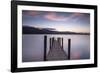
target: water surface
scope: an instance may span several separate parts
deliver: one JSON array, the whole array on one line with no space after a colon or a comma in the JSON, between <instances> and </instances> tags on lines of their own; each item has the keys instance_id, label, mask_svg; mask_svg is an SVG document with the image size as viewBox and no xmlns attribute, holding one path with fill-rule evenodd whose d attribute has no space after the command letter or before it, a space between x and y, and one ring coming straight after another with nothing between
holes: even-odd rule
<instances>
[{"instance_id":1,"label":"water surface","mask_svg":"<svg viewBox=\"0 0 100 73\"><path fill-rule=\"evenodd\" d=\"M47 35L47 54L49 50L49 38L51 37L55 37L55 38L59 37L63 38L63 44L64 48L63 48L67 55L68 53L68 39L71 39L71 59L75 60L78 59L78 60L81 59L89 59L90 57L90 35ZM26 35L28 34L23 34L22 39L22 58L23 62L27 62L38 61L43 61L44 51L44 35L38 35L30 34Z\"/></svg>"}]
</instances>

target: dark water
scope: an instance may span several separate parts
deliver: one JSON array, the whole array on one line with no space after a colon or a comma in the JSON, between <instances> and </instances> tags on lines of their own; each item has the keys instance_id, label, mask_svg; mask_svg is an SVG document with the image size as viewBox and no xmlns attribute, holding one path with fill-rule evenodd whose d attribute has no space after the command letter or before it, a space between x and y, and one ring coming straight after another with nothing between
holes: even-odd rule
<instances>
[{"instance_id":1,"label":"dark water","mask_svg":"<svg viewBox=\"0 0 100 73\"><path fill-rule=\"evenodd\" d=\"M90 35L47 35L47 54L49 50L49 38L51 37L55 37L55 38L59 37L63 38L63 42L64 50L66 53L67 55L68 53L68 39L71 39L71 59L75 59L73 60L80 59L89 59L90 57ZM24 34L22 38L22 58L23 62L40 61L43 61L44 47L44 35L28 35Z\"/></svg>"}]
</instances>

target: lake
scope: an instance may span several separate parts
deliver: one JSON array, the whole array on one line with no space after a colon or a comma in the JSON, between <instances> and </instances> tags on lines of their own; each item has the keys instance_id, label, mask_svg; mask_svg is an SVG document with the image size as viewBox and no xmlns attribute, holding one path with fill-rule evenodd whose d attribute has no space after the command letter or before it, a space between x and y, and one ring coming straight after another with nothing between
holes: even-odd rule
<instances>
[{"instance_id":1,"label":"lake","mask_svg":"<svg viewBox=\"0 0 100 73\"><path fill-rule=\"evenodd\" d=\"M71 60L76 60L85 59L89 59L90 57L90 35L71 35L73 34L69 35L61 35L57 34L59 35L54 34L54 35L49 34L49 36L47 33L47 53L48 55L49 47L49 38L54 37L56 38L59 37L63 38L63 47L65 48L63 48L67 55L68 53L68 39L71 39ZM23 34L22 39L22 61L25 62L39 61L43 61L44 51L44 35L34 34Z\"/></svg>"}]
</instances>

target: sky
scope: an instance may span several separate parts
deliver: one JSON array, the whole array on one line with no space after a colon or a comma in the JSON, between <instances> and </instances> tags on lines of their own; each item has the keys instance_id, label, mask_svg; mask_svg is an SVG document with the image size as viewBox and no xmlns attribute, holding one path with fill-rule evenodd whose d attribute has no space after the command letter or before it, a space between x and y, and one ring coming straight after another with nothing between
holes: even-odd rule
<instances>
[{"instance_id":1,"label":"sky","mask_svg":"<svg viewBox=\"0 0 100 73\"><path fill-rule=\"evenodd\" d=\"M90 14L88 13L71 12L61 12L47 11L42 11L28 10L23 10L22 13L22 24L23 26L27 26L34 27L42 29L43 28L52 28L56 30L54 31L63 31L61 32L66 31L78 32L82 32L89 33L90 31Z\"/></svg>"}]
</instances>

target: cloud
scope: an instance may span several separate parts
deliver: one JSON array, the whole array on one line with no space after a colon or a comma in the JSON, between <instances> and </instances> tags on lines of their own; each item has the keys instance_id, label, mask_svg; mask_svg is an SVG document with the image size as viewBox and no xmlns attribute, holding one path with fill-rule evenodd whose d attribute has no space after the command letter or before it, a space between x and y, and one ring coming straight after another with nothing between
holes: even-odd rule
<instances>
[{"instance_id":1,"label":"cloud","mask_svg":"<svg viewBox=\"0 0 100 73\"><path fill-rule=\"evenodd\" d=\"M45 18L49 20L60 21L65 21L66 19L66 17L65 16L57 15L57 14L53 12L50 12L45 15L44 16Z\"/></svg>"},{"instance_id":2,"label":"cloud","mask_svg":"<svg viewBox=\"0 0 100 73\"><path fill-rule=\"evenodd\" d=\"M44 17L49 20L58 21L66 21L71 19L77 16L80 16L84 14L76 13L71 14L68 16L65 15L65 16L58 15L54 12L50 12L46 14L45 13Z\"/></svg>"},{"instance_id":3,"label":"cloud","mask_svg":"<svg viewBox=\"0 0 100 73\"><path fill-rule=\"evenodd\" d=\"M39 11L35 11L27 10L23 10L23 14L25 15L34 16L39 15L41 13Z\"/></svg>"},{"instance_id":4,"label":"cloud","mask_svg":"<svg viewBox=\"0 0 100 73\"><path fill-rule=\"evenodd\" d=\"M49 12L39 11L27 10L23 10L23 15L34 16L41 15L41 17L42 17L49 20L58 21L64 21L73 20L71 19L75 20L77 18L78 20L78 17L85 15L82 13L74 13L68 14L66 13L65 15L65 12L63 16L62 14L64 13L60 13L60 15L56 12Z\"/></svg>"}]
</instances>

